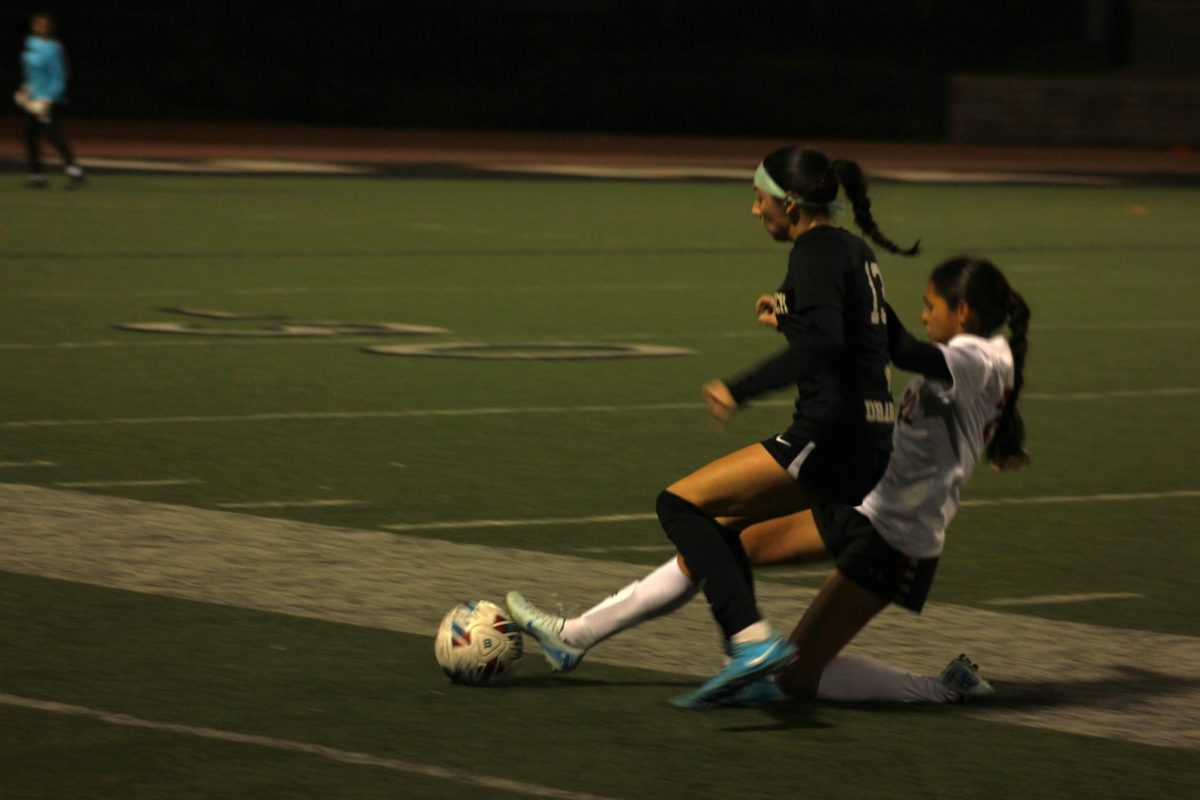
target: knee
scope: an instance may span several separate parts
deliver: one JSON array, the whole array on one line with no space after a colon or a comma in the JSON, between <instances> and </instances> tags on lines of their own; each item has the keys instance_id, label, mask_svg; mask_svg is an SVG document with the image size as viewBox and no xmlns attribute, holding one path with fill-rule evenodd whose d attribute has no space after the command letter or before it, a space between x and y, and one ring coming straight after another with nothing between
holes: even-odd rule
<instances>
[{"instance_id":1,"label":"knee","mask_svg":"<svg viewBox=\"0 0 1200 800\"><path fill-rule=\"evenodd\" d=\"M656 500L656 512L661 526L669 538L673 536L673 532L689 517L702 514L701 510L691 503L668 490L661 491Z\"/></svg>"}]
</instances>

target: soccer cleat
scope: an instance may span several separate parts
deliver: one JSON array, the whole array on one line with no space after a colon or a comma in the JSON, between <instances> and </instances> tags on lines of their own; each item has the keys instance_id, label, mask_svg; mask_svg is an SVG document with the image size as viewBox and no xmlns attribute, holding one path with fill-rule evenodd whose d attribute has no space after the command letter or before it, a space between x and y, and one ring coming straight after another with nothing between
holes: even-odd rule
<instances>
[{"instance_id":1,"label":"soccer cleat","mask_svg":"<svg viewBox=\"0 0 1200 800\"><path fill-rule=\"evenodd\" d=\"M74 190L81 187L85 180L85 176L82 169L74 165L66 168L66 173L68 181L65 188L69 190Z\"/></svg>"},{"instance_id":2,"label":"soccer cleat","mask_svg":"<svg viewBox=\"0 0 1200 800\"><path fill-rule=\"evenodd\" d=\"M31 174L26 180L24 184L25 188L42 189L48 187L48 180L44 174Z\"/></svg>"},{"instance_id":3,"label":"soccer cleat","mask_svg":"<svg viewBox=\"0 0 1200 800\"><path fill-rule=\"evenodd\" d=\"M695 690L672 698L670 702L677 707L688 709L701 709L719 706L736 692L747 685L786 669L796 657L795 647L781 636L776 635L766 640L734 644L730 648L731 659L722 670Z\"/></svg>"},{"instance_id":4,"label":"soccer cleat","mask_svg":"<svg viewBox=\"0 0 1200 800\"><path fill-rule=\"evenodd\" d=\"M995 690L991 683L979 675L979 667L964 654L960 655L950 662L940 675L940 681L945 687L958 694L961 702L983 699L994 694Z\"/></svg>"},{"instance_id":5,"label":"soccer cleat","mask_svg":"<svg viewBox=\"0 0 1200 800\"><path fill-rule=\"evenodd\" d=\"M766 705L787 700L788 696L777 684L772 677L765 677L744 685L717 701L718 705L725 707L750 707Z\"/></svg>"},{"instance_id":6,"label":"soccer cleat","mask_svg":"<svg viewBox=\"0 0 1200 800\"><path fill-rule=\"evenodd\" d=\"M571 646L560 636L566 619L562 616L545 612L528 602L519 592L511 591L506 596L506 605L513 620L519 625L521 629L535 638L541 646L546 660L552 670L558 672L569 672L577 667L586 653L587 649Z\"/></svg>"}]
</instances>

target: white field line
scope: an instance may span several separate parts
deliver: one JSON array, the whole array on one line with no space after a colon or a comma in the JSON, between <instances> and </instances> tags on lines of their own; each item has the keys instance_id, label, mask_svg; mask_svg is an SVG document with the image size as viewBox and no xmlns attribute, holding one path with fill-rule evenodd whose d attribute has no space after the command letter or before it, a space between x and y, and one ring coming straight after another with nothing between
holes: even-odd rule
<instances>
[{"instance_id":1,"label":"white field line","mask_svg":"<svg viewBox=\"0 0 1200 800\"><path fill-rule=\"evenodd\" d=\"M267 748L309 755L345 764L373 767L534 797L557 798L564 800L611 800L602 796L563 790L460 770L384 757L314 744L211 728L142 719L134 716L79 706L0 693L0 705L90 719L109 724Z\"/></svg>"},{"instance_id":2,"label":"white field line","mask_svg":"<svg viewBox=\"0 0 1200 800\"><path fill-rule=\"evenodd\" d=\"M693 410L703 409L703 405L696 402L673 402L621 405L577 405L510 407L482 407L451 409L423 409L355 411L277 412L234 415L191 415L148 417L117 417L93 419L56 419L0 421L0 428L23 428L210 423L336 419L396 419L430 417L457 417L540 414L624 413ZM1079 401L1149 397L1191 396L1200 394L1200 387L1167 387L1158 389L1063 393L1029 393L1022 395L1026 399L1040 401ZM793 401L789 399L755 401L756 407L792 407Z\"/></svg>"},{"instance_id":3,"label":"white field line","mask_svg":"<svg viewBox=\"0 0 1200 800\"><path fill-rule=\"evenodd\" d=\"M539 604L563 601L572 614L645 574L646 566L314 524L0 482L0 570L147 593L432 636L447 608L459 600L501 596L514 587ZM965 650L1008 692L1054 693L1053 702L982 705L959 711L991 720L1200 751L1200 637L1178 636L931 602L920 616L889 608L861 634L850 648L926 674L937 674L949 658ZM607 641L588 655L588 661L629 664L668 673L707 676L720 668L721 654L707 605L694 601L667 620L655 620ZM772 581L766 572L755 585L763 613L782 624L797 618L816 590Z\"/></svg>"},{"instance_id":4,"label":"white field line","mask_svg":"<svg viewBox=\"0 0 1200 800\"><path fill-rule=\"evenodd\" d=\"M14 461L0 462L0 468L16 468L39 467L52 467L57 466L56 462L37 460L33 461L19 462Z\"/></svg>"},{"instance_id":5,"label":"white field line","mask_svg":"<svg viewBox=\"0 0 1200 800\"><path fill-rule=\"evenodd\" d=\"M205 483L200 479L150 479L146 480L85 481L75 482L56 482L52 485L63 488L95 488L118 487L144 487L186 485Z\"/></svg>"},{"instance_id":6,"label":"white field line","mask_svg":"<svg viewBox=\"0 0 1200 800\"><path fill-rule=\"evenodd\" d=\"M486 519L463 521L450 521L409 524L405 523L384 525L384 529L402 532L420 530L450 530L466 528L501 528L535 526L625 522L654 520L658 517L654 514L642 513L638 514L617 514L586 517L565 517L522 519Z\"/></svg>"},{"instance_id":7,"label":"white field line","mask_svg":"<svg viewBox=\"0 0 1200 800\"><path fill-rule=\"evenodd\" d=\"M1048 496L978 499L961 501L960 506L967 507L1009 505L1109 502L1124 502L1154 500L1200 498L1200 490L1181 490L1177 491L1129 493L1105 493L1089 495L1061 496Z\"/></svg>"},{"instance_id":8,"label":"white field line","mask_svg":"<svg viewBox=\"0 0 1200 800\"><path fill-rule=\"evenodd\" d=\"M1101 592L1097 593L1059 594L1006 598L1000 598L981 601L984 605L1004 607L1030 605L1065 604L1115 599L1138 599L1143 598L1144 594L1128 592Z\"/></svg>"},{"instance_id":9,"label":"white field line","mask_svg":"<svg viewBox=\"0 0 1200 800\"><path fill-rule=\"evenodd\" d=\"M515 587L540 604L563 603L572 614L645 574L646 567L633 564L331 526L17 484L0 484L0 570L146 593L431 636L448 608L460 599L499 598ZM851 649L924 674L937 674L949 658L966 650L1015 701L956 710L983 719L1200 751L1200 638L1072 622L931 601L920 616L888 609L857 638ZM720 667L721 653L706 604L697 600L667 619L653 621L609 640L589 654L587 661L637 666L704 678ZM765 617L788 625L813 598L816 589L771 581L768 570L755 585ZM1052 696L1049 702L1021 702L1022 692ZM531 658L525 669L536 670L541 663Z\"/></svg>"},{"instance_id":10,"label":"white field line","mask_svg":"<svg viewBox=\"0 0 1200 800\"><path fill-rule=\"evenodd\" d=\"M657 515L650 513L631 513L590 516L513 519L485 519L391 524L380 526L384 529L403 532L437 530L455 530L557 525L593 524L657 520ZM1200 498L1200 490L1184 490L1180 491L1066 496L1041 496L983 499L961 501L960 506L1028 505L1072 503L1135 501L1173 499ZM627 547L613 546L611 551L635 549ZM605 549L586 549L579 552L605 552Z\"/></svg>"},{"instance_id":11,"label":"white field line","mask_svg":"<svg viewBox=\"0 0 1200 800\"><path fill-rule=\"evenodd\" d=\"M232 509L270 509L293 508L313 508L336 507L370 505L365 501L346 499L317 499L315 500L272 501L216 503L215 505L221 508Z\"/></svg>"}]
</instances>

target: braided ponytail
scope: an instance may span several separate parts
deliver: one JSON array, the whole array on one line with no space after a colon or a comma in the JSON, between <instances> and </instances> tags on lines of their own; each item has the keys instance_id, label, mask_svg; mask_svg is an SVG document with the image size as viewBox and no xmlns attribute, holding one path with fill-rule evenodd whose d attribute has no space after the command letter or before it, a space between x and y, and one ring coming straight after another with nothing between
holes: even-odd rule
<instances>
[{"instance_id":1,"label":"braided ponytail","mask_svg":"<svg viewBox=\"0 0 1200 800\"><path fill-rule=\"evenodd\" d=\"M836 159L831 162L830 168L834 173L851 201L855 222L869 239L890 252L908 256L916 255L919 251L920 240L904 250L882 234L871 213L871 202L868 197L865 177L857 162L841 159Z\"/></svg>"},{"instance_id":2,"label":"braided ponytail","mask_svg":"<svg viewBox=\"0 0 1200 800\"><path fill-rule=\"evenodd\" d=\"M1028 347L1027 335L1031 312L1021 294L1010 288L1008 304L1008 323L1011 333L1009 343L1014 365L1014 381L1013 388L986 451L989 460L1002 468L1011 465L1019 465L1029 459L1023 448L1025 436L1024 424L1015 410L1024 381L1023 373Z\"/></svg>"}]
</instances>

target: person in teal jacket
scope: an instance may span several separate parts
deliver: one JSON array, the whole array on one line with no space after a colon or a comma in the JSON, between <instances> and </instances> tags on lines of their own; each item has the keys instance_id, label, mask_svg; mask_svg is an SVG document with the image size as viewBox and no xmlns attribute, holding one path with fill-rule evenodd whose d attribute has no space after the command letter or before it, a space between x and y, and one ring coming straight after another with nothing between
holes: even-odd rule
<instances>
[{"instance_id":1,"label":"person in teal jacket","mask_svg":"<svg viewBox=\"0 0 1200 800\"><path fill-rule=\"evenodd\" d=\"M24 82L13 97L25 113L25 140L30 169L27 186L41 189L48 184L40 151L40 138L44 135L62 156L68 178L68 188L77 188L83 182L83 172L76 162L73 153L62 132L59 120L64 101L68 73L65 52L60 42L55 38L54 21L50 15L41 12L31 18L31 34L27 37L21 58Z\"/></svg>"}]
</instances>

